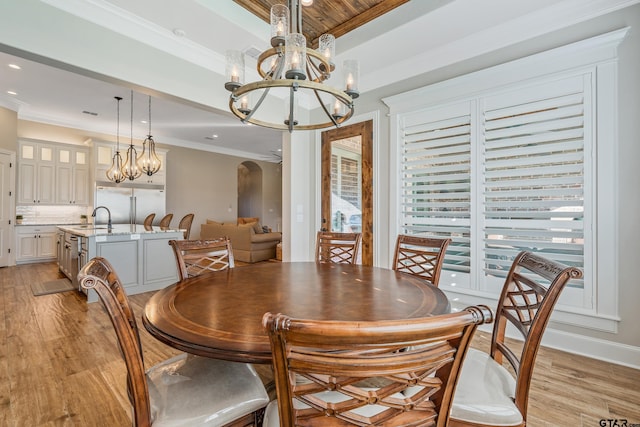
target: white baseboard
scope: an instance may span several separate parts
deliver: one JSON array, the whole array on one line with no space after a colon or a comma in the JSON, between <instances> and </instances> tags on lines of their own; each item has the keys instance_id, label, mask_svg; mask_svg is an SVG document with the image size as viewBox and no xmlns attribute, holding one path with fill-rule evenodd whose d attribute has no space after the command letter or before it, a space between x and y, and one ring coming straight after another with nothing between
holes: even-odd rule
<instances>
[{"instance_id":1,"label":"white baseboard","mask_svg":"<svg viewBox=\"0 0 640 427\"><path fill-rule=\"evenodd\" d=\"M640 369L640 347L633 346L595 338L579 335L547 328L542 341L542 345L552 348L608 362L626 366L636 369Z\"/></svg>"},{"instance_id":2,"label":"white baseboard","mask_svg":"<svg viewBox=\"0 0 640 427\"><path fill-rule=\"evenodd\" d=\"M607 362L625 366L640 370L640 347L632 346L557 330L548 327L545 331L542 342L542 346L559 350ZM507 337L522 341L522 336L515 330L510 331L508 326L506 333ZM481 326L477 329L491 335L493 324L486 324Z\"/></svg>"}]
</instances>

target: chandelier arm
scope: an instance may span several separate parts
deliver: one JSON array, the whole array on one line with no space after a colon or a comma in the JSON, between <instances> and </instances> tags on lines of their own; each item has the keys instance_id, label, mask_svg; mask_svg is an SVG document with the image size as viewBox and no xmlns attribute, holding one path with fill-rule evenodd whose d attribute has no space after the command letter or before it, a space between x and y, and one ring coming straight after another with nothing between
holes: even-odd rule
<instances>
[{"instance_id":1,"label":"chandelier arm","mask_svg":"<svg viewBox=\"0 0 640 427\"><path fill-rule=\"evenodd\" d=\"M335 65L329 62L325 56L319 53L314 49L307 49L307 61L311 63L314 69L317 70L317 78L313 81L322 82L326 80L330 77L330 71L335 70ZM329 71L322 73L321 68ZM318 61L317 65L312 59L313 58Z\"/></svg>"},{"instance_id":2,"label":"chandelier arm","mask_svg":"<svg viewBox=\"0 0 640 427\"><path fill-rule=\"evenodd\" d=\"M242 122L250 120L254 113L257 111L268 94L270 90L270 87L267 87L263 92L261 96L250 111L245 117ZM281 74L284 67L284 60L278 60L277 67L275 74L277 76ZM230 101L230 105L239 98L234 94ZM280 53L278 53L280 59L281 57Z\"/></svg>"},{"instance_id":3,"label":"chandelier arm","mask_svg":"<svg viewBox=\"0 0 640 427\"><path fill-rule=\"evenodd\" d=\"M330 114L330 113L326 106L322 101L322 100L318 91L314 89L313 91L315 95L318 102L329 119L331 120L335 127L339 127L340 125L336 120L334 116Z\"/></svg>"},{"instance_id":4,"label":"chandelier arm","mask_svg":"<svg viewBox=\"0 0 640 427\"><path fill-rule=\"evenodd\" d=\"M289 110L288 129L290 133L293 131L294 121L294 98L296 89L293 85L290 89Z\"/></svg>"},{"instance_id":5,"label":"chandelier arm","mask_svg":"<svg viewBox=\"0 0 640 427\"><path fill-rule=\"evenodd\" d=\"M266 73L262 68L262 66L265 61L273 56L277 56L279 58L283 57L284 46L278 46L269 49L263 52L258 58L256 67L259 74L263 79L273 78L273 76L278 74L273 73L271 69ZM285 62L278 60L279 72L281 72L283 67L279 64Z\"/></svg>"},{"instance_id":6,"label":"chandelier arm","mask_svg":"<svg viewBox=\"0 0 640 427\"><path fill-rule=\"evenodd\" d=\"M250 120L253 115L258 109L268 94L270 90L270 88L266 88L254 106L249 112L249 113L244 116L243 122L248 121ZM232 106L233 102L238 98L233 96L230 100L230 103ZM235 106L232 107L235 108Z\"/></svg>"}]
</instances>

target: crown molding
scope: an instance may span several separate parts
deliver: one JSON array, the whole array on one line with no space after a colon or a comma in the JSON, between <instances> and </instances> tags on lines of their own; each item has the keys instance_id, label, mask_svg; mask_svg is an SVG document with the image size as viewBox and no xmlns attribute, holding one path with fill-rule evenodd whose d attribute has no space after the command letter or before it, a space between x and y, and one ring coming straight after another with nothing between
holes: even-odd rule
<instances>
[{"instance_id":1,"label":"crown molding","mask_svg":"<svg viewBox=\"0 0 640 427\"><path fill-rule=\"evenodd\" d=\"M363 93L476 57L519 43L637 4L640 0L562 0L552 5L501 23L474 33L470 33L459 39L443 40L432 48L423 49L398 61L387 61L383 64L377 63L375 67L368 67L364 61L361 65L360 89ZM387 32L385 36L366 41L357 47L340 55L336 63L347 57L366 57L366 51L392 50L394 46L401 46L407 43L407 35L413 33L419 28L432 28L439 16L475 16L474 10L484 7L475 0L456 0L430 13L408 22L405 26ZM428 37L427 29L424 37Z\"/></svg>"},{"instance_id":2,"label":"crown molding","mask_svg":"<svg viewBox=\"0 0 640 427\"><path fill-rule=\"evenodd\" d=\"M40 0L44 3L85 20L162 51L176 57L218 73L224 76L226 59L223 55L206 48L186 38L179 37L166 29L116 6L104 0Z\"/></svg>"}]
</instances>

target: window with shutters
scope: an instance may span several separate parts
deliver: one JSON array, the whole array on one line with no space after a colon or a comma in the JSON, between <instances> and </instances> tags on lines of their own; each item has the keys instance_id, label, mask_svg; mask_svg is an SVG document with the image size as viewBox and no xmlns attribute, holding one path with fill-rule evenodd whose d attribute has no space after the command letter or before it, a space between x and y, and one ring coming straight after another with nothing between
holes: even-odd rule
<instances>
[{"instance_id":1,"label":"window with shutters","mask_svg":"<svg viewBox=\"0 0 640 427\"><path fill-rule=\"evenodd\" d=\"M584 267L585 138L585 109L591 109L590 78L587 74L512 89L503 93L476 98L459 104L429 109L406 117L401 143L401 233L452 238L444 263L441 285L472 289L483 292L498 293L515 256L522 250L532 251L572 266ZM570 287L582 293L584 281L571 281Z\"/></svg>"},{"instance_id":2,"label":"window with shutters","mask_svg":"<svg viewBox=\"0 0 640 427\"><path fill-rule=\"evenodd\" d=\"M516 62L385 99L394 114L396 160L398 212L394 216L398 233L452 238L445 257L440 284L452 301L461 301L465 304L490 303L497 299L513 259L521 250L527 250L584 270L584 279L571 281L561 296L554 319L597 329L615 331L617 324L617 273L610 254L615 252L616 230L613 197L609 194L617 144L615 126L616 65L611 61L596 62L601 50L586 60L578 55L575 68L551 72L557 65L559 54L540 54L519 66ZM566 53L562 60L570 61L571 54ZM419 99L427 99L421 107Z\"/></svg>"}]
</instances>

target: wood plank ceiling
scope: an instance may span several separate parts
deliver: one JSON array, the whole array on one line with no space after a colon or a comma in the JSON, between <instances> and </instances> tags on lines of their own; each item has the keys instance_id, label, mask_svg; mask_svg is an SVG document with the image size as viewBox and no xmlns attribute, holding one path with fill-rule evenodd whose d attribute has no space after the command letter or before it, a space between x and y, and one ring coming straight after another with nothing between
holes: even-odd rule
<instances>
[{"instance_id":1,"label":"wood plank ceiling","mask_svg":"<svg viewBox=\"0 0 640 427\"><path fill-rule=\"evenodd\" d=\"M410 0L314 0L312 5L303 7L303 15L302 19L303 29L308 45L315 48L318 44L318 38L323 34L328 33L332 34L337 38L405 3ZM287 4L282 0L233 0L238 4L268 23L270 22L270 9L273 4Z\"/></svg>"}]
</instances>

